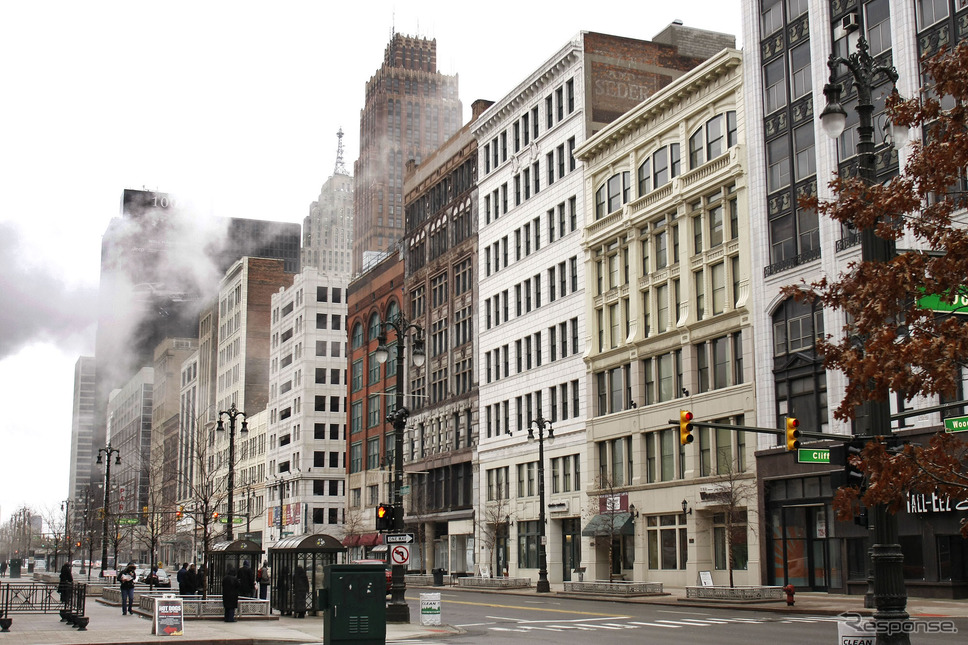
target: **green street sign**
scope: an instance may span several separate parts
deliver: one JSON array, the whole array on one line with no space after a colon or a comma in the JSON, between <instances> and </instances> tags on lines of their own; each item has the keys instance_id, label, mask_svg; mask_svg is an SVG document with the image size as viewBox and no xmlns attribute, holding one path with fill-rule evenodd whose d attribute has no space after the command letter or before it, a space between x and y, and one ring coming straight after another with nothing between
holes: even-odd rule
<instances>
[{"instance_id":1,"label":"green street sign","mask_svg":"<svg viewBox=\"0 0 968 645\"><path fill-rule=\"evenodd\" d=\"M968 292L963 287L953 298L947 294L929 294L918 299L918 306L921 308L941 312L968 314Z\"/></svg>"},{"instance_id":2,"label":"green street sign","mask_svg":"<svg viewBox=\"0 0 968 645\"><path fill-rule=\"evenodd\" d=\"M411 486L409 485L401 485L399 490L401 495L407 495L411 493Z\"/></svg>"},{"instance_id":3,"label":"green street sign","mask_svg":"<svg viewBox=\"0 0 968 645\"><path fill-rule=\"evenodd\" d=\"M240 524L244 523L245 517L233 516L233 524ZM221 523L227 523L228 521L227 516L220 516L218 521Z\"/></svg>"},{"instance_id":4,"label":"green street sign","mask_svg":"<svg viewBox=\"0 0 968 645\"><path fill-rule=\"evenodd\" d=\"M830 453L829 449L810 449L800 448L798 451L798 463L830 463Z\"/></svg>"},{"instance_id":5,"label":"green street sign","mask_svg":"<svg viewBox=\"0 0 968 645\"><path fill-rule=\"evenodd\" d=\"M118 518L118 524L127 525L135 525L139 523L139 520L135 518Z\"/></svg>"},{"instance_id":6,"label":"green street sign","mask_svg":"<svg viewBox=\"0 0 968 645\"><path fill-rule=\"evenodd\" d=\"M968 431L968 416L964 416L960 417L956 417L944 419L944 425L947 432L951 433Z\"/></svg>"}]
</instances>

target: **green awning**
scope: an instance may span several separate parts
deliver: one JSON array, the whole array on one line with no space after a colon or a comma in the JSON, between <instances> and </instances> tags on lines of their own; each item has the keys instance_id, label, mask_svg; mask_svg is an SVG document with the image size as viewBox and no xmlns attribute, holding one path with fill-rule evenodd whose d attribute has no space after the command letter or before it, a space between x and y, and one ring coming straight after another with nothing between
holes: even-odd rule
<instances>
[{"instance_id":1,"label":"green awning","mask_svg":"<svg viewBox=\"0 0 968 645\"><path fill-rule=\"evenodd\" d=\"M596 515L588 522L582 532L583 536L593 537L615 535L632 535L634 532L632 518L631 514L623 511Z\"/></svg>"}]
</instances>

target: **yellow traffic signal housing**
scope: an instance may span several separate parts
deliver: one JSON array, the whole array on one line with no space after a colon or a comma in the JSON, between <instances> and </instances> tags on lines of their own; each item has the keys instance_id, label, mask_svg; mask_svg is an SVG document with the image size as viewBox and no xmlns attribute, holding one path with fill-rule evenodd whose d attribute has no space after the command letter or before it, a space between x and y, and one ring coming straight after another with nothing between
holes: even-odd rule
<instances>
[{"instance_id":1,"label":"yellow traffic signal housing","mask_svg":"<svg viewBox=\"0 0 968 645\"><path fill-rule=\"evenodd\" d=\"M694 440L692 433L694 427L692 423L693 415L690 411L680 410L680 420L679 424L680 434L680 444L684 446L690 443Z\"/></svg>"},{"instance_id":2,"label":"yellow traffic signal housing","mask_svg":"<svg viewBox=\"0 0 968 645\"><path fill-rule=\"evenodd\" d=\"M795 417L790 417L788 416L786 420L786 451L792 451L798 449L800 446L799 436L800 438L800 431L798 430L799 422Z\"/></svg>"},{"instance_id":3,"label":"yellow traffic signal housing","mask_svg":"<svg viewBox=\"0 0 968 645\"><path fill-rule=\"evenodd\" d=\"M393 509L392 505L382 503L377 506L376 513L376 530L392 530L393 526Z\"/></svg>"}]
</instances>

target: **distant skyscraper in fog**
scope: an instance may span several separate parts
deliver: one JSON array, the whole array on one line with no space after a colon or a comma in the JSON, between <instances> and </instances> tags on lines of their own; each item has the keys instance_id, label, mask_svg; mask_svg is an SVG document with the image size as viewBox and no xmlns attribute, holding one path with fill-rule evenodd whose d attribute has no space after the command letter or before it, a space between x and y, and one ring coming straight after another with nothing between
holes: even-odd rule
<instances>
[{"instance_id":1,"label":"distant skyscraper in fog","mask_svg":"<svg viewBox=\"0 0 968 645\"><path fill-rule=\"evenodd\" d=\"M351 268L351 257L353 234L353 196L354 192L353 179L347 171L343 160L342 129L337 134L339 139L338 150L334 173L323 185L317 200L310 205L310 211L303 224L303 246L301 253L303 267L314 267L325 273L337 272L348 276Z\"/></svg>"},{"instance_id":2,"label":"distant skyscraper in fog","mask_svg":"<svg viewBox=\"0 0 968 645\"><path fill-rule=\"evenodd\" d=\"M364 265L364 253L368 251L385 251L400 240L404 234L403 183L406 162L411 158L420 163L424 155L433 152L458 130L461 124L461 104L458 98L458 77L440 74L436 68L436 40L394 34L385 51L383 64L366 84L365 101L360 124L360 153L355 165L354 222L352 271L357 274Z\"/></svg>"}]
</instances>

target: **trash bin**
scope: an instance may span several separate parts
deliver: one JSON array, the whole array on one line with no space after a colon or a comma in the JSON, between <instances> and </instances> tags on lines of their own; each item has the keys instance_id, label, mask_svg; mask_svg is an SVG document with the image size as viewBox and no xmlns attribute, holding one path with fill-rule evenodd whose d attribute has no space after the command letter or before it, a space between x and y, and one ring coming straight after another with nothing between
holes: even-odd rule
<instances>
[{"instance_id":1,"label":"trash bin","mask_svg":"<svg viewBox=\"0 0 968 645\"><path fill-rule=\"evenodd\" d=\"M9 571L10 569L10 578L21 578L21 572L22 560L16 558L10 560Z\"/></svg>"},{"instance_id":2,"label":"trash bin","mask_svg":"<svg viewBox=\"0 0 968 645\"><path fill-rule=\"evenodd\" d=\"M432 570L433 580L433 586L444 586L443 578L446 571L442 568L435 568Z\"/></svg>"},{"instance_id":3,"label":"trash bin","mask_svg":"<svg viewBox=\"0 0 968 645\"><path fill-rule=\"evenodd\" d=\"M27 564L27 573L29 574L33 574L35 565L33 560L29 560Z\"/></svg>"}]
</instances>

